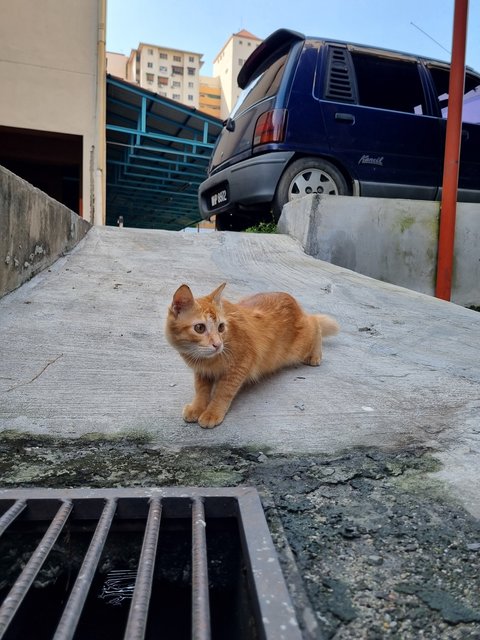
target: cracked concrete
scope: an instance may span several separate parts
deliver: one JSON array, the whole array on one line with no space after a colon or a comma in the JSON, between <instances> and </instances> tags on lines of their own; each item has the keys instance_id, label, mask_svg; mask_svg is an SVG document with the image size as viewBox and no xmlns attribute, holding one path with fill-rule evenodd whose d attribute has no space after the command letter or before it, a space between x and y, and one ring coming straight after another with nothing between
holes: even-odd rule
<instances>
[{"instance_id":1,"label":"cracked concrete","mask_svg":"<svg viewBox=\"0 0 480 640\"><path fill-rule=\"evenodd\" d=\"M0 429L72 438L91 432L118 434L134 431L148 434L160 445L171 447L202 446L254 447L279 452L329 452L362 446L390 449L424 445L437 453L443 464L442 477L473 514L480 515L480 393L478 355L480 320L479 313L360 275L306 256L295 242L286 236L222 233L202 235L95 227L75 250L21 288L0 300L1 361L0 366ZM225 294L234 299L255 291L284 290L296 296L307 310L328 313L336 317L342 328L340 335L325 342L323 365L317 368L302 367L287 370L241 392L222 426L208 432L182 422L181 410L192 394L192 375L163 337L163 326L167 305L180 282L188 282L198 295L209 291L223 281L229 282Z\"/></svg>"},{"instance_id":2,"label":"cracked concrete","mask_svg":"<svg viewBox=\"0 0 480 640\"><path fill-rule=\"evenodd\" d=\"M76 249L16 291L0 299L0 470L3 486L138 486L199 484L207 487L252 484L259 488L306 638L459 638L480 638L478 560L480 493L480 369L478 362L480 315L476 312L368 278L305 256L294 240L284 236L224 233L202 235L95 227ZM181 410L192 394L192 374L166 342L162 329L168 302L181 281L189 283L196 294L203 294L227 280L230 300L256 291L285 290L296 296L307 310L332 314L342 326L340 335L325 342L322 366L291 368L240 393L221 427L207 431L182 423Z\"/></svg>"},{"instance_id":3,"label":"cracked concrete","mask_svg":"<svg viewBox=\"0 0 480 640\"><path fill-rule=\"evenodd\" d=\"M254 486L258 489L305 640L330 638L356 640L360 638L377 639L389 637L401 640L478 639L480 631L480 524L455 502L433 474L442 465L425 450L413 448L406 452L352 451L335 456L322 454L301 455L264 453L255 449L191 448L176 451L157 446L144 436L105 437L96 433L76 439L58 439L6 433L0 445L0 469L5 487L64 487L179 486ZM10 567L7 561L0 569L1 580L8 582ZM0 547L0 561L11 556L8 548Z\"/></svg>"}]
</instances>

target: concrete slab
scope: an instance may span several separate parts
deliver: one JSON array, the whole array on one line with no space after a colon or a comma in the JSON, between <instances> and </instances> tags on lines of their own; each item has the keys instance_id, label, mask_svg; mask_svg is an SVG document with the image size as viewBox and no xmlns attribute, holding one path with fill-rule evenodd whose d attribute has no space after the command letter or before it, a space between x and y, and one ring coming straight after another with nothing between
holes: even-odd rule
<instances>
[{"instance_id":1,"label":"concrete slab","mask_svg":"<svg viewBox=\"0 0 480 640\"><path fill-rule=\"evenodd\" d=\"M349 448L370 447L391 450L419 446L430 447L444 464L440 475L473 514L480 517L480 314L394 285L383 283L305 255L296 241L286 236L226 233L194 234L94 227L73 252L0 301L0 429L72 438L93 432L109 434L149 434L157 445L177 449L190 446L248 447L271 452L332 453ZM166 342L163 331L167 305L179 283L188 282L196 295L208 292L223 281L229 282L225 292L232 300L256 291L285 290L296 296L307 310L335 315L343 330L324 347L324 361L319 368L300 367L285 371L239 394L221 427L206 431L181 419L182 406L192 395L192 374Z\"/></svg>"},{"instance_id":2,"label":"concrete slab","mask_svg":"<svg viewBox=\"0 0 480 640\"><path fill-rule=\"evenodd\" d=\"M315 194L286 203L278 224L279 231L297 239L308 255L377 279L433 296L435 292L440 210L440 202L401 199L319 195ZM480 264L478 248L480 244L480 203L457 203L451 301L469 308L480 306Z\"/></svg>"}]
</instances>

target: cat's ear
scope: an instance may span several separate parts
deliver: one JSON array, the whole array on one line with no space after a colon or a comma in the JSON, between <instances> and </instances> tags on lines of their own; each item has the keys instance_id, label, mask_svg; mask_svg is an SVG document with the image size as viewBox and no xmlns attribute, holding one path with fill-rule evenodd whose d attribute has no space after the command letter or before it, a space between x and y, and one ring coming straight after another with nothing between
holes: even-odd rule
<instances>
[{"instance_id":1,"label":"cat's ear","mask_svg":"<svg viewBox=\"0 0 480 640\"><path fill-rule=\"evenodd\" d=\"M187 310L193 306L194 302L194 298L192 293L189 287L185 284L182 284L177 290L174 294L172 302L171 309L175 317L178 317L179 313L183 311Z\"/></svg>"},{"instance_id":2,"label":"cat's ear","mask_svg":"<svg viewBox=\"0 0 480 640\"><path fill-rule=\"evenodd\" d=\"M225 282L218 287L208 296L215 304L219 304L221 295L227 283Z\"/></svg>"}]
</instances>

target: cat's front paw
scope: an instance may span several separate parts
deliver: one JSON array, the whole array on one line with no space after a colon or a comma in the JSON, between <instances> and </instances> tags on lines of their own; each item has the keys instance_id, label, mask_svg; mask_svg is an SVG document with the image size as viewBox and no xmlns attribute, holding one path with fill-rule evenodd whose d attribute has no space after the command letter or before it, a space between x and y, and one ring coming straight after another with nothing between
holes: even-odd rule
<instances>
[{"instance_id":1,"label":"cat's front paw","mask_svg":"<svg viewBox=\"0 0 480 640\"><path fill-rule=\"evenodd\" d=\"M321 362L321 356L315 354L309 356L303 360L303 364L305 364L311 366L319 366Z\"/></svg>"},{"instance_id":2,"label":"cat's front paw","mask_svg":"<svg viewBox=\"0 0 480 640\"><path fill-rule=\"evenodd\" d=\"M199 417L202 412L192 404L186 404L183 409L182 416L185 422L192 423L198 421Z\"/></svg>"},{"instance_id":3,"label":"cat's front paw","mask_svg":"<svg viewBox=\"0 0 480 640\"><path fill-rule=\"evenodd\" d=\"M213 428L219 425L223 421L225 414L214 411L207 409L199 416L198 421L199 425L203 428Z\"/></svg>"}]
</instances>

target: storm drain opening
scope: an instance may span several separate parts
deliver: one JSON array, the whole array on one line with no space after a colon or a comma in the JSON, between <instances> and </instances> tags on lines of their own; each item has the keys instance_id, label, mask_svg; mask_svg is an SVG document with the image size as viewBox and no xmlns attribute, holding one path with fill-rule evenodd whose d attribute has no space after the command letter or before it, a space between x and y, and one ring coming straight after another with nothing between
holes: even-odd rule
<instances>
[{"instance_id":1,"label":"storm drain opening","mask_svg":"<svg viewBox=\"0 0 480 640\"><path fill-rule=\"evenodd\" d=\"M165 488L145 489L0 490L0 640L117 640L163 639L298 640L301 635L257 492L249 487L228 489Z\"/></svg>"}]
</instances>

